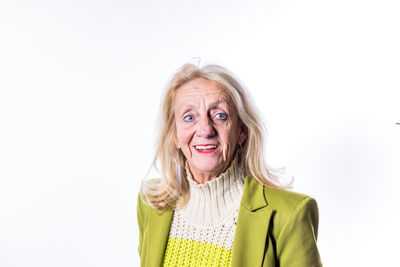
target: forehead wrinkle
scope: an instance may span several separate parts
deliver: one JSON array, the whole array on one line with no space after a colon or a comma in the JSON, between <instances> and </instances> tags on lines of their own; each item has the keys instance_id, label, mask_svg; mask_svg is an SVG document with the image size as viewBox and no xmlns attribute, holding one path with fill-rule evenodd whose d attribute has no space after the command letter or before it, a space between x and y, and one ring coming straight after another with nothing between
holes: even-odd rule
<instances>
[{"instance_id":1,"label":"forehead wrinkle","mask_svg":"<svg viewBox=\"0 0 400 267\"><path fill-rule=\"evenodd\" d=\"M203 106L205 109L210 110L218 108L222 106L224 108L229 108L229 104L224 100L218 100L220 101L213 102L208 105L208 107L205 103ZM199 106L192 104L189 103L184 105L178 110L186 111L187 110L195 110L202 107L201 106L200 104ZM203 100L198 100L201 101Z\"/></svg>"},{"instance_id":2,"label":"forehead wrinkle","mask_svg":"<svg viewBox=\"0 0 400 267\"><path fill-rule=\"evenodd\" d=\"M199 104L201 103L208 109L214 109L220 106L229 107L229 104L225 97L221 97L221 98L213 102L209 103L207 103L207 98L199 97L201 98L195 97L189 97L192 99L190 99L179 108L182 109L195 109L202 105Z\"/></svg>"},{"instance_id":3,"label":"forehead wrinkle","mask_svg":"<svg viewBox=\"0 0 400 267\"><path fill-rule=\"evenodd\" d=\"M227 109L231 111L232 107L231 105L230 96L222 89L218 86L211 92L207 89L203 91L203 85L194 85L187 88L184 87L178 90L175 100L175 105L178 104L176 107L178 113L185 112L188 110L206 109L204 110L214 109L220 107Z\"/></svg>"}]
</instances>

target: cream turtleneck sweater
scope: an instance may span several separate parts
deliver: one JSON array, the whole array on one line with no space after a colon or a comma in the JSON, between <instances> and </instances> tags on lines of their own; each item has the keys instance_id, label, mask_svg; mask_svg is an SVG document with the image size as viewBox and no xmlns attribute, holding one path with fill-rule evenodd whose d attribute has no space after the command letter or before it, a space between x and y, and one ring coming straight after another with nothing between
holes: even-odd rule
<instances>
[{"instance_id":1,"label":"cream turtleneck sweater","mask_svg":"<svg viewBox=\"0 0 400 267\"><path fill-rule=\"evenodd\" d=\"M175 211L171 225L167 247L164 259L164 266L230 266L233 243L240 203L244 185L244 177L239 173L233 173L237 171L236 164L233 164L227 171L216 178L203 184L199 184L191 177L190 172L187 168L189 186L190 188L190 198L187 204L183 209Z\"/></svg>"}]
</instances>

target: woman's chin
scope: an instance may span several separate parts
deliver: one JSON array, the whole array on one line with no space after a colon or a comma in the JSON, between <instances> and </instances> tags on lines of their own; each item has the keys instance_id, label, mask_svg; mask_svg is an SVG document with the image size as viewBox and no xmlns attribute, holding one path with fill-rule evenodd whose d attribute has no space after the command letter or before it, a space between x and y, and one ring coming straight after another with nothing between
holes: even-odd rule
<instances>
[{"instance_id":1,"label":"woman's chin","mask_svg":"<svg viewBox=\"0 0 400 267\"><path fill-rule=\"evenodd\" d=\"M193 176L200 175L204 177L204 176L208 176L210 178L214 178L220 174L222 167L221 169L222 166L220 162L198 162L190 164L189 165L190 169L193 175Z\"/></svg>"}]
</instances>

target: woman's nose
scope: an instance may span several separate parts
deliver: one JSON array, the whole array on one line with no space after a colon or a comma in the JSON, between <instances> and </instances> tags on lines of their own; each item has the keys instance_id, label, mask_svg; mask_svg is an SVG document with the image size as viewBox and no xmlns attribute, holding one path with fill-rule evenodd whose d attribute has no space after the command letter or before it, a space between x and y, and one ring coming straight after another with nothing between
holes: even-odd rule
<instances>
[{"instance_id":1,"label":"woman's nose","mask_svg":"<svg viewBox=\"0 0 400 267\"><path fill-rule=\"evenodd\" d=\"M212 123L209 118L203 118L198 122L198 126L196 131L196 135L199 137L210 137L214 135L215 133Z\"/></svg>"}]
</instances>

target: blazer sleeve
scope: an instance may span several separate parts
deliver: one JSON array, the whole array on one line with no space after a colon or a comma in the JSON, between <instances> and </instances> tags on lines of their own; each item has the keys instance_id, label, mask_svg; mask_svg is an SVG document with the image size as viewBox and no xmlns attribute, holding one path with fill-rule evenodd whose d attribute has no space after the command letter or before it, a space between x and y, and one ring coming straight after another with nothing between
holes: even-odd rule
<instances>
[{"instance_id":1,"label":"blazer sleeve","mask_svg":"<svg viewBox=\"0 0 400 267\"><path fill-rule=\"evenodd\" d=\"M143 236L145 217L145 211L143 206L145 205L140 195L141 194L139 194L137 202L137 218L139 230L139 247L138 245L139 256L141 256L142 246L143 240Z\"/></svg>"},{"instance_id":2,"label":"blazer sleeve","mask_svg":"<svg viewBox=\"0 0 400 267\"><path fill-rule=\"evenodd\" d=\"M318 222L319 215L318 214L318 207L316 201L310 197L303 199L291 215L287 219L276 241L276 245L279 262L279 266L284 267L321 267L322 264L317 246Z\"/></svg>"}]
</instances>

